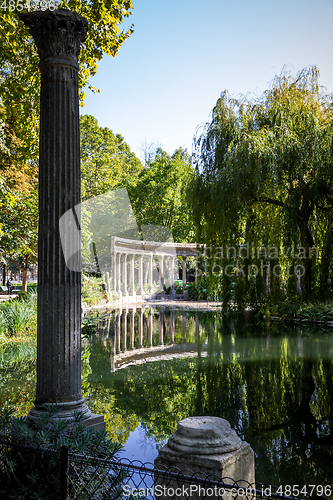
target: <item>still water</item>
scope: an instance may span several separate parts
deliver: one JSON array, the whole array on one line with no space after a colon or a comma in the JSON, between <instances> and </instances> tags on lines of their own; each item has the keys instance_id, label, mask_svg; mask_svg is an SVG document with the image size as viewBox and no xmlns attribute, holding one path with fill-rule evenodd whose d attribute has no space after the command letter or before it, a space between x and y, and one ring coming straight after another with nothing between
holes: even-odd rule
<instances>
[{"instance_id":1,"label":"still water","mask_svg":"<svg viewBox=\"0 0 333 500\"><path fill-rule=\"evenodd\" d=\"M117 310L114 314L100 313L97 317L85 318L82 358L82 389L92 411L105 415L108 431L114 439L124 443L123 457L152 462L167 439L175 431L178 420L195 415L209 415L227 418L240 437L251 444L256 456L256 480L265 484L332 485L333 478L333 331L306 327L289 328L281 324L260 325L250 316L223 317L219 312L188 311L163 307ZM21 354L17 346L12 353L7 350L0 355L0 404L16 405L18 415L27 412L34 398L35 380L33 353Z\"/></svg>"}]
</instances>

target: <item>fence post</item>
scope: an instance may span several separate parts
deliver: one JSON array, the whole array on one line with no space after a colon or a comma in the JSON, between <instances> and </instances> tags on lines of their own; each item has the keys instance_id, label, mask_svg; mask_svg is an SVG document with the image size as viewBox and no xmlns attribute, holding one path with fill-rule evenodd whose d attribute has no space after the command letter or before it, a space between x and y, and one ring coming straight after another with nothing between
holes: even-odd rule
<instances>
[{"instance_id":1,"label":"fence post","mask_svg":"<svg viewBox=\"0 0 333 500\"><path fill-rule=\"evenodd\" d=\"M62 446L60 452L60 500L68 500L68 484L69 462L69 446Z\"/></svg>"}]
</instances>

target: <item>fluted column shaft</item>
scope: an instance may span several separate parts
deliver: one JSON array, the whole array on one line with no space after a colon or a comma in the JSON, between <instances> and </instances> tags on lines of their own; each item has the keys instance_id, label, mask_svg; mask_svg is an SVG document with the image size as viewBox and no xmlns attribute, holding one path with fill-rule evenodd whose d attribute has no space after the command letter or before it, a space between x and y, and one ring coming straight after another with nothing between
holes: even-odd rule
<instances>
[{"instance_id":1,"label":"fluted column shaft","mask_svg":"<svg viewBox=\"0 0 333 500\"><path fill-rule=\"evenodd\" d=\"M143 290L143 256L141 253L138 257L138 266L139 264L138 271L138 291L138 295L143 295L144 291Z\"/></svg>"},{"instance_id":2,"label":"fluted column shaft","mask_svg":"<svg viewBox=\"0 0 333 500\"><path fill-rule=\"evenodd\" d=\"M117 254L114 250L112 253L112 288L111 293L113 293L117 292Z\"/></svg>"},{"instance_id":3,"label":"fluted column shaft","mask_svg":"<svg viewBox=\"0 0 333 500\"><path fill-rule=\"evenodd\" d=\"M159 345L162 346L164 345L164 311L163 309L159 311Z\"/></svg>"},{"instance_id":4,"label":"fluted column shaft","mask_svg":"<svg viewBox=\"0 0 333 500\"><path fill-rule=\"evenodd\" d=\"M122 352L126 352L127 350L127 310L124 310L122 314Z\"/></svg>"},{"instance_id":5,"label":"fluted column shaft","mask_svg":"<svg viewBox=\"0 0 333 500\"><path fill-rule=\"evenodd\" d=\"M152 347L153 343L153 308L150 308L148 315L148 347Z\"/></svg>"},{"instance_id":6,"label":"fluted column shaft","mask_svg":"<svg viewBox=\"0 0 333 500\"><path fill-rule=\"evenodd\" d=\"M121 345L120 347L121 341L121 320L122 310L120 310L120 311L116 316L116 342L115 353L118 354L121 352Z\"/></svg>"},{"instance_id":7,"label":"fluted column shaft","mask_svg":"<svg viewBox=\"0 0 333 500\"><path fill-rule=\"evenodd\" d=\"M174 308L171 309L170 320L170 341L173 345L174 342L175 326L175 312Z\"/></svg>"},{"instance_id":8,"label":"fluted column shaft","mask_svg":"<svg viewBox=\"0 0 333 500\"><path fill-rule=\"evenodd\" d=\"M134 276L134 254L130 254L130 295L133 296L135 295Z\"/></svg>"},{"instance_id":9,"label":"fluted column shaft","mask_svg":"<svg viewBox=\"0 0 333 500\"><path fill-rule=\"evenodd\" d=\"M138 333L139 341L139 348L142 348L143 346L143 310L141 307L139 310Z\"/></svg>"},{"instance_id":10,"label":"fluted column shaft","mask_svg":"<svg viewBox=\"0 0 333 500\"><path fill-rule=\"evenodd\" d=\"M136 311L134 307L130 312L130 349L133 350L134 348L135 327L135 313Z\"/></svg>"},{"instance_id":11,"label":"fluted column shaft","mask_svg":"<svg viewBox=\"0 0 333 500\"><path fill-rule=\"evenodd\" d=\"M127 297L127 254L122 254L122 265L123 263L122 270L122 290L123 296Z\"/></svg>"},{"instance_id":12,"label":"fluted column shaft","mask_svg":"<svg viewBox=\"0 0 333 500\"><path fill-rule=\"evenodd\" d=\"M121 295L121 255L118 251L116 258L116 267L117 271L116 278L116 288L117 294Z\"/></svg>"},{"instance_id":13,"label":"fluted column shaft","mask_svg":"<svg viewBox=\"0 0 333 500\"><path fill-rule=\"evenodd\" d=\"M183 311L182 315L182 319L183 335L183 343L186 343L186 329L187 319L187 315L186 311Z\"/></svg>"},{"instance_id":14,"label":"fluted column shaft","mask_svg":"<svg viewBox=\"0 0 333 500\"><path fill-rule=\"evenodd\" d=\"M171 290L171 296L174 297L175 295L174 280L174 276L175 272L174 267L175 258L172 256L171 255L170 272Z\"/></svg>"},{"instance_id":15,"label":"fluted column shaft","mask_svg":"<svg viewBox=\"0 0 333 500\"><path fill-rule=\"evenodd\" d=\"M159 273L160 287L162 292L163 292L164 280L164 259L163 255L160 255L159 258Z\"/></svg>"},{"instance_id":16,"label":"fluted column shaft","mask_svg":"<svg viewBox=\"0 0 333 500\"><path fill-rule=\"evenodd\" d=\"M28 26L33 37L40 57L41 83L40 110L39 171L39 226L38 249L38 304L37 349L37 383L35 407L30 413L33 417L37 410L42 412L44 403L63 403L62 408L82 410L88 417L89 412L81 395L81 326L80 221L75 211L74 207L80 203L80 138L79 131L78 58L81 42L85 41L88 25L87 21L76 13L66 10L40 11L21 14L21 19ZM59 219L68 211L72 211L74 224L65 230L65 244L69 248L76 248L75 265L67 267L62 250L59 228Z\"/></svg>"},{"instance_id":17,"label":"fluted column shaft","mask_svg":"<svg viewBox=\"0 0 333 500\"><path fill-rule=\"evenodd\" d=\"M186 256L183 256L182 269L182 277L183 285L183 289L185 292L186 284Z\"/></svg>"},{"instance_id":18,"label":"fluted column shaft","mask_svg":"<svg viewBox=\"0 0 333 500\"><path fill-rule=\"evenodd\" d=\"M149 293L152 294L153 292L153 255L151 254L149 254L149 266L148 277L148 281Z\"/></svg>"}]
</instances>

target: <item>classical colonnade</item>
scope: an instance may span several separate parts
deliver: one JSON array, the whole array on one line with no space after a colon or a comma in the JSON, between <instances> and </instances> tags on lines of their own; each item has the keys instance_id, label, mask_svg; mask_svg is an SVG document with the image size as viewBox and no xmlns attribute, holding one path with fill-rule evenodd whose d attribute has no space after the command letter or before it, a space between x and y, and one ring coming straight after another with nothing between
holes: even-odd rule
<instances>
[{"instance_id":1,"label":"classical colonnade","mask_svg":"<svg viewBox=\"0 0 333 500\"><path fill-rule=\"evenodd\" d=\"M111 368L111 372L122 366L128 361L144 354L152 357L156 355L171 353L174 351L180 352L195 351L195 346L199 339L199 316L197 312L195 315L195 343L193 337L192 342L187 341L188 325L188 311L182 311L182 320L181 324L182 338L182 342L180 345L178 340L175 344L175 323L176 307L169 309L166 316L164 306L157 307L140 305L125 305L119 307L115 312L106 319L107 325L103 318L96 331L105 335L107 331L112 345Z\"/></svg>"},{"instance_id":2,"label":"classical colonnade","mask_svg":"<svg viewBox=\"0 0 333 500\"><path fill-rule=\"evenodd\" d=\"M175 277L175 273L178 273L178 267L177 256L181 256L183 261L183 290L185 290L187 280L186 265L186 257L191 256L196 257L197 253L197 244L131 240L114 236L111 239L111 276L106 272L105 279L108 294L111 298L121 302L132 301L138 301L145 298L152 298L158 296L165 297L164 285L169 288L171 297L176 297L174 285ZM196 281L197 279L197 265L196 267Z\"/></svg>"}]
</instances>

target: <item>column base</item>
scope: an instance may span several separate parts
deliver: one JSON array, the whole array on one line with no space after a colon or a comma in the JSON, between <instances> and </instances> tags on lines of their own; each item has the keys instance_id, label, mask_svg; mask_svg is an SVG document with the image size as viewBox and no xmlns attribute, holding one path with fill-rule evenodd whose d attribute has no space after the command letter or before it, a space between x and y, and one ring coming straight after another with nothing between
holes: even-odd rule
<instances>
[{"instance_id":1,"label":"column base","mask_svg":"<svg viewBox=\"0 0 333 500\"><path fill-rule=\"evenodd\" d=\"M88 419L85 419L82 423L87 427L91 427L96 430L106 430L106 423L104 420L104 415L92 414L91 415ZM114 368L113 371L115 371Z\"/></svg>"},{"instance_id":2,"label":"column base","mask_svg":"<svg viewBox=\"0 0 333 500\"><path fill-rule=\"evenodd\" d=\"M84 398L77 401L54 403L52 404L56 407L56 411L52 415L52 420L65 420L74 421L74 411L81 411L83 418L81 422L86 426L91 426L97 429L101 429L105 430L105 424L103 415L92 414L85 402ZM26 417L27 420L32 422L48 413L52 403L47 403L40 405L35 405L30 411Z\"/></svg>"}]
</instances>

